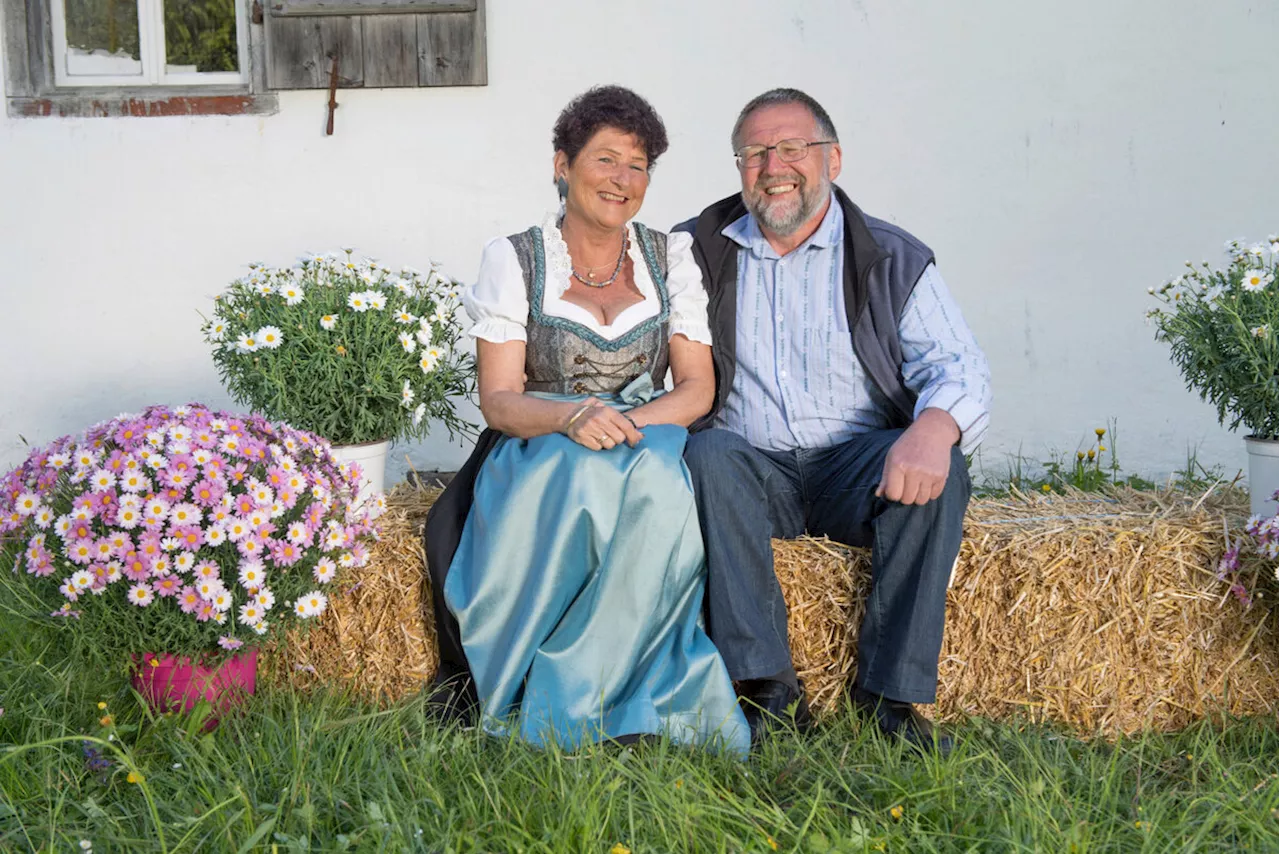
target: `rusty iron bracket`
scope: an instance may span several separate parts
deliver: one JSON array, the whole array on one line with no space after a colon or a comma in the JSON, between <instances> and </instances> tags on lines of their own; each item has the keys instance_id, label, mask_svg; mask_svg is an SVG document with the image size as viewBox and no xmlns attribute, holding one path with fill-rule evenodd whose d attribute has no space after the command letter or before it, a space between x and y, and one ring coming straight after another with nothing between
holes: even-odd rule
<instances>
[{"instance_id":1,"label":"rusty iron bracket","mask_svg":"<svg viewBox=\"0 0 1280 854\"><path fill-rule=\"evenodd\" d=\"M326 127L326 135L332 135L334 131L334 122L335 112L339 105L336 100L336 94L339 78L339 56L334 54L330 77L328 109L328 117Z\"/></svg>"}]
</instances>

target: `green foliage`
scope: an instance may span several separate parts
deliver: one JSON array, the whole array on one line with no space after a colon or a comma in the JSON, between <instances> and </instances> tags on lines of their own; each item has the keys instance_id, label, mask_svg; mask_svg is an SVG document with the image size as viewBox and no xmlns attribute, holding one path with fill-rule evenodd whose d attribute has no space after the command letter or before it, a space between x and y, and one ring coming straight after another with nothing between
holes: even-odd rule
<instances>
[{"instance_id":1,"label":"green foliage","mask_svg":"<svg viewBox=\"0 0 1280 854\"><path fill-rule=\"evenodd\" d=\"M417 699L382 709L339 695L262 686L243 714L227 717L213 733L201 733L202 713L152 718L117 675L82 668L38 634L6 635L0 626L0 671L5 673L0 721L0 851L76 851L83 838L97 851L161 852L538 852L797 852L801 854L938 851L981 852L1276 851L1279 743L1274 718L1195 725L1183 733L1088 741L1050 728L973 720L957 726L958 748L948 759L922 758L847 715L836 716L809 739L780 738L745 762L662 743L627 748L595 747L573 755L533 749L517 741L431 725Z\"/></svg>"},{"instance_id":2,"label":"green foliage","mask_svg":"<svg viewBox=\"0 0 1280 854\"><path fill-rule=\"evenodd\" d=\"M235 0L167 0L163 3L166 64L193 66L200 72L236 72L239 66L236 26ZM140 56L139 30L136 0L65 0L67 44L82 50L105 50L109 53L124 53L136 58Z\"/></svg>"},{"instance_id":3,"label":"green foliage","mask_svg":"<svg viewBox=\"0 0 1280 854\"><path fill-rule=\"evenodd\" d=\"M65 0L66 38L69 46L88 51L102 49L112 53L122 52L136 58L140 56L137 0Z\"/></svg>"},{"instance_id":4,"label":"green foliage","mask_svg":"<svg viewBox=\"0 0 1280 854\"><path fill-rule=\"evenodd\" d=\"M234 72L238 70L238 50L235 25L235 0L164 0L166 62L170 65L195 65L198 72Z\"/></svg>"},{"instance_id":5,"label":"green foliage","mask_svg":"<svg viewBox=\"0 0 1280 854\"><path fill-rule=\"evenodd\" d=\"M475 371L473 357L456 349L461 337L458 284L434 270L425 276L407 267L398 275L376 262L356 260L348 250L338 255L310 256L296 268L274 269L258 265L216 298L214 315L203 328L221 378L233 398L272 419L283 421L343 445L426 436L433 418L442 423L450 434L474 432L474 427L456 414L456 402L474 391Z\"/></svg>"},{"instance_id":6,"label":"green foliage","mask_svg":"<svg viewBox=\"0 0 1280 854\"><path fill-rule=\"evenodd\" d=\"M1148 289L1165 304L1147 313L1156 325L1156 339L1170 344L1172 359L1181 372L1188 387L1216 407L1219 422L1233 430L1243 423L1255 437L1276 438L1280 407L1280 331L1277 327L1277 287L1278 267L1277 240L1272 238L1269 246L1259 245L1245 249L1237 240L1229 243L1227 249L1232 261L1226 270L1212 270L1206 261L1198 268L1187 261L1188 272L1157 288Z\"/></svg>"},{"instance_id":7,"label":"green foliage","mask_svg":"<svg viewBox=\"0 0 1280 854\"><path fill-rule=\"evenodd\" d=\"M1013 489L1026 493L1063 494L1070 492L1100 493L1122 486L1138 489L1149 489L1155 487L1153 483L1136 475L1123 474L1117 455L1118 430L1116 420L1110 420L1108 428L1096 427L1090 441L1086 441L1072 454L1050 453L1049 458L1040 462L1038 472L1029 468L1030 462L1019 452L1011 457L1002 475L992 479L988 477L978 488L979 495L998 495Z\"/></svg>"}]
</instances>

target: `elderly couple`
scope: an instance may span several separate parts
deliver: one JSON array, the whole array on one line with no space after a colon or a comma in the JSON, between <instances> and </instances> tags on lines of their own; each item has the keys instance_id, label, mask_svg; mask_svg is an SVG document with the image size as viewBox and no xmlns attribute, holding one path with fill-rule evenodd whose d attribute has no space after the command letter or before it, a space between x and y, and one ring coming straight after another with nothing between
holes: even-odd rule
<instances>
[{"instance_id":1,"label":"elderly couple","mask_svg":"<svg viewBox=\"0 0 1280 854\"><path fill-rule=\"evenodd\" d=\"M487 425L473 454L434 507L424 531L442 665L429 707L445 719L479 720L488 731L566 747L654 735L741 752L783 727L807 728L812 720L790 655L785 601L773 569L771 539L813 534L872 549L873 582L858 645L858 673L848 698L882 733L943 753L951 744L911 704L934 701L949 574L957 555L970 488L963 454L977 445L987 425L990 394L988 366L923 243L895 225L866 216L833 182L841 172L842 150L830 117L814 99L792 88L767 91L744 106L730 135L742 189L666 234L636 222L657 159L668 148L665 127L648 102L626 88L594 88L570 102L554 125L553 177L564 207L537 226L489 242L465 305L475 324L481 409Z\"/></svg>"}]
</instances>

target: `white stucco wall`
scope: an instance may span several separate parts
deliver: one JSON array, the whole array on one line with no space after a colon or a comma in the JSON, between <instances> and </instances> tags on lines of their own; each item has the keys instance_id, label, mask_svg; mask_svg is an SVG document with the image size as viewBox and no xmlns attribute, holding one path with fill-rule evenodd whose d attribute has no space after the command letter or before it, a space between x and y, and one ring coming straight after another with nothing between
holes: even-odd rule
<instances>
[{"instance_id":1,"label":"white stucco wall","mask_svg":"<svg viewBox=\"0 0 1280 854\"><path fill-rule=\"evenodd\" d=\"M1186 390L1145 323L1146 287L1178 272L1184 259L1218 259L1226 237L1261 239L1277 229L1277 12L1275 3L1168 0L937 3L840 0L650 0L644 2L488 0L489 86L436 90L343 91L335 136L323 137L325 92L284 93L274 116L141 119L10 119L0 116L0 468L25 455L20 436L35 444L151 402L227 404L200 338L196 311L250 259L285 264L303 250L350 245L391 263L420 265L439 257L454 275L471 280L485 239L524 227L552 205L550 127L562 104L592 83L619 82L650 98L667 123L673 145L658 167L641 219L665 227L737 187L726 135L740 105L776 84L803 87L828 107L845 142L844 186L866 210L907 227L929 243L991 361L998 395L984 463L998 468L1006 451L1071 450L1107 418L1119 419L1121 461L1126 469L1158 475L1180 466L1190 443L1204 462L1243 467L1244 450ZM396 467L456 468L466 453L441 438L393 451Z\"/></svg>"}]
</instances>

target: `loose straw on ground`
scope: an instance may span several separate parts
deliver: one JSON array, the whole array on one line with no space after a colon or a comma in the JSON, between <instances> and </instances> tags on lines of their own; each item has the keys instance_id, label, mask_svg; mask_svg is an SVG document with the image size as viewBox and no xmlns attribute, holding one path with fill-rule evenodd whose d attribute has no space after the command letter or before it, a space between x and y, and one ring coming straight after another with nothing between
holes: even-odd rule
<instances>
[{"instance_id":1,"label":"loose straw on ground","mask_svg":"<svg viewBox=\"0 0 1280 854\"><path fill-rule=\"evenodd\" d=\"M1064 723L1084 733L1129 733L1145 728L1178 729L1204 716L1276 713L1278 688L1276 603L1261 598L1248 608L1229 598L1213 573L1227 537L1225 518L1243 518L1236 499L1127 492L1112 496L1023 496L973 501L966 519L964 541L950 590L937 703L929 712L942 721L977 715L999 720L1013 716ZM437 660L420 532L423 519L439 491L402 486L395 491L372 562L350 583L346 595L331 597L330 612L310 635L293 638L266 659L269 673L297 684L338 683L385 703L419 691L433 676ZM825 540L774 541L776 570L788 603L792 652L812 705L822 714L837 708L856 665L857 634L869 585L869 553Z\"/></svg>"}]
</instances>

